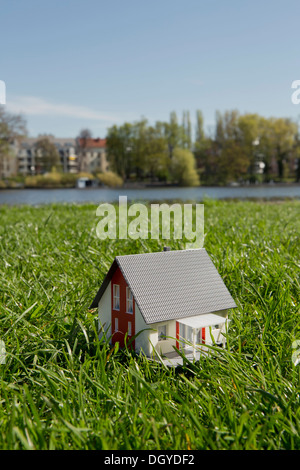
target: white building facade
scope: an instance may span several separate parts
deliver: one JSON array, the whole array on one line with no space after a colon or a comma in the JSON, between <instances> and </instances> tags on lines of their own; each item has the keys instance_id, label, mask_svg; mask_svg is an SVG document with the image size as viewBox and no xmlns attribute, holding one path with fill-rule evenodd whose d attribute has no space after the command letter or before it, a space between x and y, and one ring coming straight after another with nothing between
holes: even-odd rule
<instances>
[{"instance_id":1,"label":"white building facade","mask_svg":"<svg viewBox=\"0 0 300 470\"><path fill-rule=\"evenodd\" d=\"M78 173L78 157L76 151L76 139L68 138L56 138L52 136L41 136L37 138L27 138L22 140L19 145L17 151L17 172L24 175L34 175L38 173L39 163L39 157L36 150L36 143L43 138L47 138L56 147L59 157L60 167L64 173Z\"/></svg>"}]
</instances>

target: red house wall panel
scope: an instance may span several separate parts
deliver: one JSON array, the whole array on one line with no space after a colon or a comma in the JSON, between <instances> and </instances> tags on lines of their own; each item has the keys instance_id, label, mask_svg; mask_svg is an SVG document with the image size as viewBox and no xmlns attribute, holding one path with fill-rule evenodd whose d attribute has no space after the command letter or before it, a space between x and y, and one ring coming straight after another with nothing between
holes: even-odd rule
<instances>
[{"instance_id":1,"label":"red house wall panel","mask_svg":"<svg viewBox=\"0 0 300 470\"><path fill-rule=\"evenodd\" d=\"M128 325L130 321L131 324L131 335L127 337L127 343L135 334L135 303L133 298L133 313L128 313L126 310L126 287L128 287L120 269L118 267L111 280L111 304L112 308L111 313L112 341L113 345L114 344L119 341L120 348L124 347L125 334L127 333L129 328ZM119 285L120 301L119 310L114 310L114 284ZM135 348L135 344L134 339L131 343L130 347ZM118 331L115 331L116 319L118 323Z\"/></svg>"},{"instance_id":2,"label":"red house wall panel","mask_svg":"<svg viewBox=\"0 0 300 470\"><path fill-rule=\"evenodd\" d=\"M179 323L180 322L176 321L176 348L179 349Z\"/></svg>"}]
</instances>

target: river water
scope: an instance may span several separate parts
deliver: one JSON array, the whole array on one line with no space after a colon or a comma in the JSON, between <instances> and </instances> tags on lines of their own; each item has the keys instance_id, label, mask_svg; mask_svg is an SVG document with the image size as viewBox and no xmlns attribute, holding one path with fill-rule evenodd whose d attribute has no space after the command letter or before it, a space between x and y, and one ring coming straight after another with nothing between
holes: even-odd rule
<instances>
[{"instance_id":1,"label":"river water","mask_svg":"<svg viewBox=\"0 0 300 470\"><path fill-rule=\"evenodd\" d=\"M113 202L118 201L119 196L127 196L128 201L202 201L206 198L217 199L278 199L293 198L300 199L300 184L290 185L274 185L231 187L200 187L190 188L168 187L155 187L140 189L124 189L120 188L116 189L103 188L71 189L32 189L0 190L0 204L15 205L23 204L32 205L38 205L52 203L92 203L99 204L105 202Z\"/></svg>"}]
</instances>

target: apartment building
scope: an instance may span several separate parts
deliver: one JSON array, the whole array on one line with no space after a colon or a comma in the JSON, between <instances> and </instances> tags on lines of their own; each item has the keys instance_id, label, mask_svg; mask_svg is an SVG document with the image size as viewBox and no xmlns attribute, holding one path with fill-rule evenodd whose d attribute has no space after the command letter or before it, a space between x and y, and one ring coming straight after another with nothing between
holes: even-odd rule
<instances>
[{"instance_id":1,"label":"apartment building","mask_svg":"<svg viewBox=\"0 0 300 470\"><path fill-rule=\"evenodd\" d=\"M80 137L77 141L77 148L79 164L80 171L88 172L91 173L95 171L101 172L105 172L108 170L108 166L106 150L106 139L96 138L88 138L84 139Z\"/></svg>"},{"instance_id":2,"label":"apartment building","mask_svg":"<svg viewBox=\"0 0 300 470\"><path fill-rule=\"evenodd\" d=\"M37 138L27 138L21 141L17 151L18 173L25 175L35 174L38 172L39 164L39 156L36 147L36 142L45 136L41 136ZM65 173L78 173L78 160L76 152L76 139L68 138L57 138L47 135L46 138L56 147L60 161L60 166Z\"/></svg>"}]
</instances>

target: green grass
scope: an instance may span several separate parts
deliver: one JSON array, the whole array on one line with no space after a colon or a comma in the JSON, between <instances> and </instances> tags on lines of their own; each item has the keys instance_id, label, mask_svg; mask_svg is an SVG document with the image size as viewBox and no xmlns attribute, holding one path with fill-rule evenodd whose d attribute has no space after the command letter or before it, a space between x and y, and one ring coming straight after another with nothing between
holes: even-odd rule
<instances>
[{"instance_id":1,"label":"green grass","mask_svg":"<svg viewBox=\"0 0 300 470\"><path fill-rule=\"evenodd\" d=\"M182 368L170 369L127 351L111 350L109 344L98 340L96 312L87 309L115 255L160 250L166 242L122 240L102 242L96 236L95 205L58 205L39 207L0 207L0 337L6 344L6 362L0 366L0 449L249 449L300 449L300 364L295 366L292 361L292 342L300 338L299 305L299 255L300 203L291 201L279 203L229 202L206 201L205 206L205 246L239 307L229 313L231 319L227 340L227 348L194 364L187 362ZM184 248L182 241L169 241L169 245L174 249Z\"/></svg>"}]
</instances>

